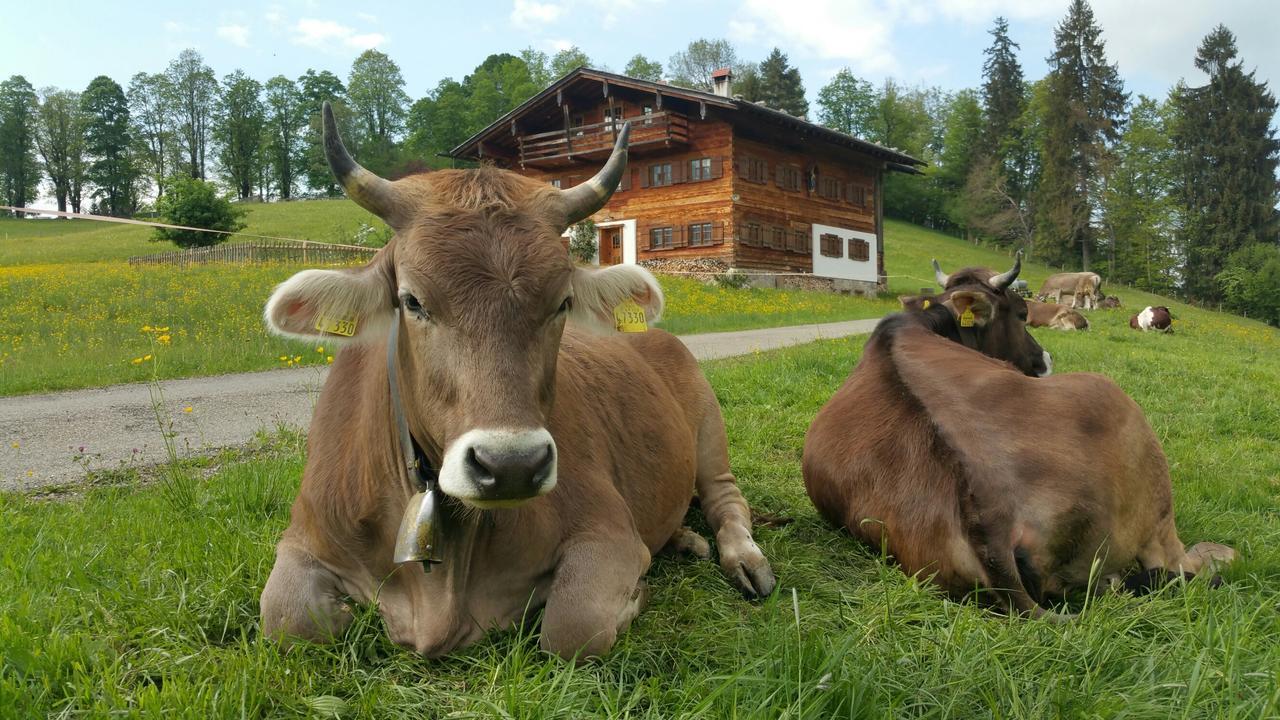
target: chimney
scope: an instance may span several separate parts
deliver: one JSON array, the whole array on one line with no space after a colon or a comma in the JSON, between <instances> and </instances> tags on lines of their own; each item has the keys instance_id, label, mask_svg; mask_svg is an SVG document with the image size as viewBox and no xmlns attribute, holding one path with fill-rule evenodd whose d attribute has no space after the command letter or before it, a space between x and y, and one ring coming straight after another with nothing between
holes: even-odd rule
<instances>
[{"instance_id":1,"label":"chimney","mask_svg":"<svg viewBox=\"0 0 1280 720\"><path fill-rule=\"evenodd\" d=\"M714 70L711 74L711 78L713 86L713 92L715 95L728 98L731 97L731 88L733 75L730 68L725 67Z\"/></svg>"}]
</instances>

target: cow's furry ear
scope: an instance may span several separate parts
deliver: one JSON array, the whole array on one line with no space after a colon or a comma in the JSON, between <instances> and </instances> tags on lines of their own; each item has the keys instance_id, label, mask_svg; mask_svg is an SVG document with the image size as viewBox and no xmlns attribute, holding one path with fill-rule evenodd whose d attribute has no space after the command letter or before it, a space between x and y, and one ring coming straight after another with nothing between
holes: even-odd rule
<instances>
[{"instance_id":1,"label":"cow's furry ear","mask_svg":"<svg viewBox=\"0 0 1280 720\"><path fill-rule=\"evenodd\" d=\"M280 336L308 341L324 340L331 343L345 341L364 342L384 335L394 307L394 294L391 267L391 247L390 243L367 265L361 268L334 270L311 269L299 272L276 288L266 305L263 317L270 331Z\"/></svg>"},{"instance_id":2,"label":"cow's furry ear","mask_svg":"<svg viewBox=\"0 0 1280 720\"><path fill-rule=\"evenodd\" d=\"M980 327L985 326L993 320L997 310L984 293L968 291L953 292L945 304L950 307L958 319L967 311L972 311L974 318L974 325Z\"/></svg>"},{"instance_id":3,"label":"cow's furry ear","mask_svg":"<svg viewBox=\"0 0 1280 720\"><path fill-rule=\"evenodd\" d=\"M600 269L579 267L575 268L572 280L573 294L573 309L568 320L599 332L612 332L616 331L614 310L617 306L627 300L635 302L644 312L646 323L651 326L659 320L664 308L664 297L658 282L648 270L635 265L617 265Z\"/></svg>"}]
</instances>

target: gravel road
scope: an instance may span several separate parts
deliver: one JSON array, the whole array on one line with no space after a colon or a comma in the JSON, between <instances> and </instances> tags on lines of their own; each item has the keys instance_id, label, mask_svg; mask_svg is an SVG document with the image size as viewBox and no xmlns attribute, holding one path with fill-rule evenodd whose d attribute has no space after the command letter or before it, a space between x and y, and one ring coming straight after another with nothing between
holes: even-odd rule
<instances>
[{"instance_id":1,"label":"gravel road","mask_svg":"<svg viewBox=\"0 0 1280 720\"><path fill-rule=\"evenodd\" d=\"M32 490L82 481L89 471L156 464L168 459L152 395L155 389L147 384L129 384L89 390L0 398L0 490ZM261 429L272 430L281 425L307 428L314 404L327 373L327 368L303 368L174 380L161 383L163 421L170 424L178 451L184 454L242 445ZM879 320L865 320L684 336L680 338L700 361L721 358L829 338L869 333Z\"/></svg>"}]
</instances>

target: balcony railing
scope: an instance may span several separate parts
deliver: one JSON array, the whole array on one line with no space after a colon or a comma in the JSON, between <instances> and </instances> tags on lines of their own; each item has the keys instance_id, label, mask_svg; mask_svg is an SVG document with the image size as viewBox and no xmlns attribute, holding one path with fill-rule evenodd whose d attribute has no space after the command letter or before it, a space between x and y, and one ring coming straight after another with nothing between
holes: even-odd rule
<instances>
[{"instance_id":1,"label":"balcony railing","mask_svg":"<svg viewBox=\"0 0 1280 720\"><path fill-rule=\"evenodd\" d=\"M576 159L594 159L606 157L612 148L623 122L631 122L630 148L637 149L655 145L669 146L686 145L689 140L688 119L683 115L668 110L622 120L575 126L568 129L518 136L521 165L539 166L565 165Z\"/></svg>"}]
</instances>

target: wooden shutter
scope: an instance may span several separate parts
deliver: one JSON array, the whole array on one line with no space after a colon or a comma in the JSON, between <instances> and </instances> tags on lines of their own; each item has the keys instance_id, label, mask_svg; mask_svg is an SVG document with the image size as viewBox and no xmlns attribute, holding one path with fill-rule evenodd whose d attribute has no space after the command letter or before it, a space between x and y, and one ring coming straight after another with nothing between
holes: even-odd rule
<instances>
[{"instance_id":1,"label":"wooden shutter","mask_svg":"<svg viewBox=\"0 0 1280 720\"><path fill-rule=\"evenodd\" d=\"M672 184L676 184L686 182L688 175L688 167L691 160L687 159L676 160L671 162L672 170L672 175L671 180Z\"/></svg>"},{"instance_id":2,"label":"wooden shutter","mask_svg":"<svg viewBox=\"0 0 1280 720\"><path fill-rule=\"evenodd\" d=\"M722 158L718 156L711 158L711 178L716 179L721 178L723 175Z\"/></svg>"},{"instance_id":3,"label":"wooden shutter","mask_svg":"<svg viewBox=\"0 0 1280 720\"><path fill-rule=\"evenodd\" d=\"M785 188L786 182L784 171L784 167L782 164L778 164L775 168L775 184L780 188Z\"/></svg>"},{"instance_id":4,"label":"wooden shutter","mask_svg":"<svg viewBox=\"0 0 1280 720\"><path fill-rule=\"evenodd\" d=\"M629 190L632 186L632 177L634 170L630 170L624 172L619 189L620 192Z\"/></svg>"},{"instance_id":5,"label":"wooden shutter","mask_svg":"<svg viewBox=\"0 0 1280 720\"><path fill-rule=\"evenodd\" d=\"M650 178L652 173L651 166L644 166L639 169L641 177L640 178L640 188L648 188L650 185Z\"/></svg>"}]
</instances>

